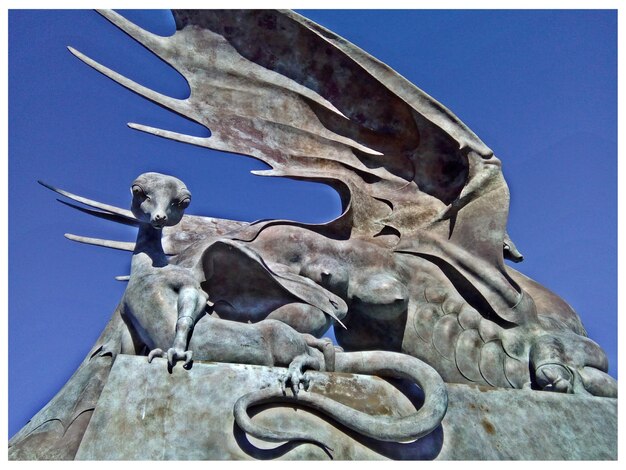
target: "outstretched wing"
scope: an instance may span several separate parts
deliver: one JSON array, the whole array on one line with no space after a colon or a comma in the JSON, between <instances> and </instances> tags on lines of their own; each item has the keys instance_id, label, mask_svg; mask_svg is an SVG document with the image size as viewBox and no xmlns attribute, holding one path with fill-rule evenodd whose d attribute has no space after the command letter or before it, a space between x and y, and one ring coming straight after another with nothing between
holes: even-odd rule
<instances>
[{"instance_id":1,"label":"outstretched wing","mask_svg":"<svg viewBox=\"0 0 626 470\"><path fill-rule=\"evenodd\" d=\"M175 99L143 87L70 48L77 57L120 84L170 110L208 127L211 137L196 137L133 123L129 126L152 134L213 149L249 155L267 163L272 168L257 174L324 181L339 190L345 210L337 220L312 228L336 238L363 238L396 245L396 252L426 257L441 265L451 265L464 278L470 280L499 316L510 322L521 323L527 315L514 309L522 300L521 290L508 274L503 263L503 246L514 246L505 233L510 195L498 160L484 143L447 109L384 64L332 32L292 12L267 10L174 10L177 32L166 38L145 31L112 11L102 11L102 15L180 72L187 79L191 92L187 99ZM235 238L251 241L266 225L285 222L271 221L241 227ZM172 253L181 253L189 240L182 227L172 229ZM106 244L98 240L80 239L87 243Z\"/></svg>"},{"instance_id":2,"label":"outstretched wing","mask_svg":"<svg viewBox=\"0 0 626 470\"><path fill-rule=\"evenodd\" d=\"M152 134L213 149L253 156L272 167L256 174L307 179L328 183L339 191L345 208L341 218L326 225L336 236L369 238L385 234L410 235L420 230L433 231L497 266L502 265L502 250L508 207L508 190L493 152L449 110L379 61L346 40L291 11L244 10L174 11L177 33L165 38L145 31L113 11L102 11L102 15L180 72L187 80L192 91L187 99L174 99L139 85L70 48L78 58L124 86L170 110L208 127L211 137L197 137L132 123L130 127Z\"/></svg>"},{"instance_id":3,"label":"outstretched wing","mask_svg":"<svg viewBox=\"0 0 626 470\"><path fill-rule=\"evenodd\" d=\"M139 85L70 48L81 60L124 86L170 110L210 128L211 137L197 137L130 123L131 127L152 134L213 149L253 156L272 167L257 174L315 180L329 184L339 191L345 210L337 220L312 228L336 238L363 238L396 245L396 251L432 259L458 267L460 275L474 283L480 293L507 322L522 323L526 315L515 310L522 297L520 289L505 270L503 259L510 196L498 160L490 149L449 110L372 56L328 30L292 12L267 10L174 10L177 32L166 38L145 31L113 11L102 11L102 15L181 73L187 79L191 92L187 99L174 99ZM270 222L243 227L236 238L251 240ZM172 236L176 252L182 252L184 241ZM476 269L493 273L488 276L476 276Z\"/></svg>"}]
</instances>

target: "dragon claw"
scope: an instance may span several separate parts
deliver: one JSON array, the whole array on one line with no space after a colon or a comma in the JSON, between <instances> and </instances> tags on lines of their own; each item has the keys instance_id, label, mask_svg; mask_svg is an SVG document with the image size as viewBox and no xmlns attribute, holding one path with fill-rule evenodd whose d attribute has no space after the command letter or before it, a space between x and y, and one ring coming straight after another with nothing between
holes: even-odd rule
<instances>
[{"instance_id":1,"label":"dragon claw","mask_svg":"<svg viewBox=\"0 0 626 470\"><path fill-rule=\"evenodd\" d=\"M175 365L176 361L177 352L175 349L171 348L169 348L167 354L168 364L172 367Z\"/></svg>"},{"instance_id":2,"label":"dragon claw","mask_svg":"<svg viewBox=\"0 0 626 470\"><path fill-rule=\"evenodd\" d=\"M294 396L297 397L301 386L299 375L296 371L292 371L289 375L288 373L286 381L289 385Z\"/></svg>"},{"instance_id":3,"label":"dragon claw","mask_svg":"<svg viewBox=\"0 0 626 470\"><path fill-rule=\"evenodd\" d=\"M157 357L164 357L164 353L162 349L157 348L152 350L151 350L149 354L148 355L148 363L151 363L154 358Z\"/></svg>"},{"instance_id":4,"label":"dragon claw","mask_svg":"<svg viewBox=\"0 0 626 470\"><path fill-rule=\"evenodd\" d=\"M279 378L279 382L282 394L286 396L286 390L288 386L292 390L293 395L297 397L298 392L297 388L294 384L294 380L291 374L288 372L283 374Z\"/></svg>"},{"instance_id":5,"label":"dragon claw","mask_svg":"<svg viewBox=\"0 0 626 470\"><path fill-rule=\"evenodd\" d=\"M189 369L191 366L193 355L192 351L185 351L181 349L176 348L172 348L168 349L167 355L168 361L168 365L173 368L178 361L184 361L183 366L185 369Z\"/></svg>"},{"instance_id":6,"label":"dragon claw","mask_svg":"<svg viewBox=\"0 0 626 470\"><path fill-rule=\"evenodd\" d=\"M185 369L189 369L191 366L193 358L193 354L192 351L186 351L185 354L185 358L183 366Z\"/></svg>"},{"instance_id":7,"label":"dragon claw","mask_svg":"<svg viewBox=\"0 0 626 470\"><path fill-rule=\"evenodd\" d=\"M151 363L154 358L157 357L162 358L167 357L168 365L171 369L179 361L184 361L183 366L186 370L187 369L191 368L193 357L192 351L185 351L175 348L169 348L166 354L161 348L157 348L150 351L148 355L148 362Z\"/></svg>"},{"instance_id":8,"label":"dragon claw","mask_svg":"<svg viewBox=\"0 0 626 470\"><path fill-rule=\"evenodd\" d=\"M299 374L299 381L303 390L308 391L311 381L310 374L309 376L308 370L304 371Z\"/></svg>"},{"instance_id":9,"label":"dragon claw","mask_svg":"<svg viewBox=\"0 0 626 470\"><path fill-rule=\"evenodd\" d=\"M565 367L559 364L547 364L537 368L536 373L537 382L542 389L548 391L552 391L560 393L573 393L573 384L574 378L571 372Z\"/></svg>"},{"instance_id":10,"label":"dragon claw","mask_svg":"<svg viewBox=\"0 0 626 470\"><path fill-rule=\"evenodd\" d=\"M279 377L279 382L282 394L286 395L286 388L289 387L296 398L301 390L307 391L310 385L310 379L307 373L302 371L302 366L298 361L294 361L290 366L288 370Z\"/></svg>"}]
</instances>

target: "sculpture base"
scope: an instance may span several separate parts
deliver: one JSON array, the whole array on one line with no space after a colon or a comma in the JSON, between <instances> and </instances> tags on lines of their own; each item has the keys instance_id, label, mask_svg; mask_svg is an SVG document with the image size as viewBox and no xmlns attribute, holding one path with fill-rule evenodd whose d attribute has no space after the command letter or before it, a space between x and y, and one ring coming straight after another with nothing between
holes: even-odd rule
<instances>
[{"instance_id":1,"label":"sculpture base","mask_svg":"<svg viewBox=\"0 0 626 470\"><path fill-rule=\"evenodd\" d=\"M116 360L76 456L84 460L204 460L277 459L302 460L333 459L346 460L398 459L488 460L497 459L617 459L617 400L521 390L495 389L462 385L449 385L449 408L441 426L428 436L412 443L387 443L359 436L319 413L285 404L260 408L253 418L267 427L285 429L317 429L333 449L329 453L311 443L269 443L248 436L235 425L232 406L241 395L269 385L275 386L282 369L256 366L196 362L190 371L177 366L169 374L164 360L159 359L148 365L145 357L119 355ZM368 376L315 373L312 390L371 414L406 415L419 407L420 391L403 383Z\"/></svg>"}]
</instances>

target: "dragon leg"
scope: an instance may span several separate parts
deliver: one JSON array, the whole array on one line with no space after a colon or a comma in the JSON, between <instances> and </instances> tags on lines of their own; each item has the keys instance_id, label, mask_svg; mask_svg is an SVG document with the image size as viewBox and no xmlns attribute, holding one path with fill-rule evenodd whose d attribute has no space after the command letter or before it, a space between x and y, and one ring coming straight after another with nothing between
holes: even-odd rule
<instances>
[{"instance_id":1,"label":"dragon leg","mask_svg":"<svg viewBox=\"0 0 626 470\"><path fill-rule=\"evenodd\" d=\"M162 349L158 348L151 351L148 356L148 361L150 364L154 357L167 357L169 368L173 367L177 361L181 360L185 361L183 367L190 368L193 355L192 351L187 349L192 332L195 325L205 308L207 300L207 295L199 289L191 286L180 289L178 296L178 315L176 325L176 332L174 341L172 345L168 350L166 354Z\"/></svg>"},{"instance_id":2,"label":"dragon leg","mask_svg":"<svg viewBox=\"0 0 626 470\"><path fill-rule=\"evenodd\" d=\"M551 333L539 337L535 340L530 352L530 368L534 378L535 385L543 390L566 393L589 394L608 397L617 397L617 382L607 374L608 362L606 355L598 345L588 338L579 335L568 333Z\"/></svg>"}]
</instances>

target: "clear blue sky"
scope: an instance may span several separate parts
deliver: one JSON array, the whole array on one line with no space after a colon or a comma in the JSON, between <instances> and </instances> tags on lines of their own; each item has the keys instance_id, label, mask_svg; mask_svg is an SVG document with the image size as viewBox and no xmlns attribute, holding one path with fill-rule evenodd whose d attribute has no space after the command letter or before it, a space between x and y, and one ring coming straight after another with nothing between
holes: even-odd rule
<instances>
[{"instance_id":1,"label":"clear blue sky","mask_svg":"<svg viewBox=\"0 0 626 470\"><path fill-rule=\"evenodd\" d=\"M13 11L9 15L9 433L13 435L62 387L97 338L120 299L125 285L113 278L128 272L130 254L72 243L62 237L65 232L133 242L135 230L82 215L56 202L53 194L35 183L39 179L103 202L128 207L130 182L143 171L157 171L176 175L188 184L194 196L189 213L250 221L262 218L285 218L317 223L339 215L339 197L324 185L256 177L248 173L265 165L244 157L222 154L150 136L125 127L129 121L205 136L207 131L167 112L124 89L80 62L65 49L68 44L134 80L174 97L185 98L188 92L185 80L93 11ZM527 259L516 268L558 293L578 311L590 336L608 352L611 375L617 376L617 12L609 11L301 11L306 16L340 34L382 60L455 112L499 157L512 194L509 233ZM127 12L126 16L160 35L173 34L174 26L169 12Z\"/></svg>"}]
</instances>

